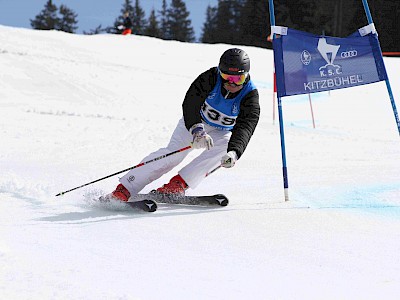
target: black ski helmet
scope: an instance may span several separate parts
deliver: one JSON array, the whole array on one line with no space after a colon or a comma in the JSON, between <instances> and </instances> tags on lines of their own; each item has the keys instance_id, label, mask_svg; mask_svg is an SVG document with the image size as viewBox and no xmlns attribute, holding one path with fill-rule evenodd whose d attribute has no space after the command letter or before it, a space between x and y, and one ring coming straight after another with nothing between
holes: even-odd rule
<instances>
[{"instance_id":1,"label":"black ski helmet","mask_svg":"<svg viewBox=\"0 0 400 300\"><path fill-rule=\"evenodd\" d=\"M240 49L236 48L232 48L225 51L221 57L219 64L219 68L222 73L234 75L240 75L249 72L250 68L250 59L247 53Z\"/></svg>"}]
</instances>

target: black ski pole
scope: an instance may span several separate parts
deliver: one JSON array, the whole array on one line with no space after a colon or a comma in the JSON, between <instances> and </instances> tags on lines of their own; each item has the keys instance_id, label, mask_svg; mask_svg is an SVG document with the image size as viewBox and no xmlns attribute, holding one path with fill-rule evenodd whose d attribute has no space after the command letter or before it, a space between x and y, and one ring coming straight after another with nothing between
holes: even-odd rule
<instances>
[{"instance_id":1,"label":"black ski pole","mask_svg":"<svg viewBox=\"0 0 400 300\"><path fill-rule=\"evenodd\" d=\"M206 177L207 177L216 171L220 168L222 167L222 165L218 165L217 167L208 172L205 176Z\"/></svg>"},{"instance_id":2,"label":"black ski pole","mask_svg":"<svg viewBox=\"0 0 400 300\"><path fill-rule=\"evenodd\" d=\"M139 164L121 171L112 174L99 179L93 181L82 185L63 192L58 193L56 196L59 196L72 191L86 186L97 182L108 178L127 171L137 168L152 162L165 158L174 154L176 154L192 148L191 144L188 146L180 149L161 156L155 158L145 162L143 162Z\"/></svg>"}]
</instances>

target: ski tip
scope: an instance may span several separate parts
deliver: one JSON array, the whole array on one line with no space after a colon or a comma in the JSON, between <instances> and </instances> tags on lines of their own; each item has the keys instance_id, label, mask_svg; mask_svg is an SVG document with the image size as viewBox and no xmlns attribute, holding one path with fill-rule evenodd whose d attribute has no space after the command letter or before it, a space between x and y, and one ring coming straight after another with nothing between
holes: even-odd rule
<instances>
[{"instance_id":1,"label":"ski tip","mask_svg":"<svg viewBox=\"0 0 400 300\"><path fill-rule=\"evenodd\" d=\"M221 207L222 206L227 206L229 204L229 200L225 195L221 194L217 194L216 196L215 194L215 199Z\"/></svg>"},{"instance_id":2,"label":"ski tip","mask_svg":"<svg viewBox=\"0 0 400 300\"><path fill-rule=\"evenodd\" d=\"M155 201L149 200L144 200L143 202L144 206L144 210L148 212L155 212L157 209L157 203Z\"/></svg>"},{"instance_id":3,"label":"ski tip","mask_svg":"<svg viewBox=\"0 0 400 300\"><path fill-rule=\"evenodd\" d=\"M142 201L130 202L126 202L129 206L133 208L142 210L146 212L155 212L157 209L157 204L155 201L151 200L140 200Z\"/></svg>"}]
</instances>

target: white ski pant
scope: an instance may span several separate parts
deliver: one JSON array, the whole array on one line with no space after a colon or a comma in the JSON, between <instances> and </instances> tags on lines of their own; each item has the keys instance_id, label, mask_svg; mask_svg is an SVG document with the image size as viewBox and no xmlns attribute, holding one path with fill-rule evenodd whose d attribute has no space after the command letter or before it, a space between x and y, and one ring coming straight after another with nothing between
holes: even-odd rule
<instances>
[{"instance_id":1,"label":"white ski pant","mask_svg":"<svg viewBox=\"0 0 400 300\"><path fill-rule=\"evenodd\" d=\"M220 165L222 156L227 153L227 148L231 133L230 131L220 130L206 124L204 124L206 132L212 137L215 146L208 150L204 150L194 159L180 170L178 174L183 178L190 188L195 188L205 177L208 172ZM184 160L184 158L194 149L190 149L172 155L131 170L119 180L129 191L133 195L137 194L147 185L171 170ZM183 117L178 123L166 148L162 148L146 156L141 162L145 162L180 149L189 146L193 139L192 135L188 131L185 126Z\"/></svg>"}]
</instances>

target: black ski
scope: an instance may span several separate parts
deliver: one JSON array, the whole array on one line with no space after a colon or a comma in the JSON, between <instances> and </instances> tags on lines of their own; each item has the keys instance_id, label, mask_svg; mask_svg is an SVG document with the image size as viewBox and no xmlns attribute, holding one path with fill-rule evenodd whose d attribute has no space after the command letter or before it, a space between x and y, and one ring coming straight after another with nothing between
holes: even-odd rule
<instances>
[{"instance_id":1,"label":"black ski","mask_svg":"<svg viewBox=\"0 0 400 300\"><path fill-rule=\"evenodd\" d=\"M127 206L134 209L138 209L142 210L146 212L155 212L158 208L157 203L164 204L182 205L205 206L212 206L216 207L221 206L226 206L230 203L228 199L224 194L219 194L203 196L180 196L169 194L159 194L154 191L147 194L139 194L131 198L132 201L124 202ZM101 202L110 202L110 200L105 197L100 197L99 200Z\"/></svg>"},{"instance_id":2,"label":"black ski","mask_svg":"<svg viewBox=\"0 0 400 300\"><path fill-rule=\"evenodd\" d=\"M228 206L229 202L228 198L223 194L219 194L203 196L183 196L159 194L153 191L146 195L140 195L144 198L156 201L157 203L170 204L194 205L197 206Z\"/></svg>"},{"instance_id":3,"label":"black ski","mask_svg":"<svg viewBox=\"0 0 400 300\"><path fill-rule=\"evenodd\" d=\"M154 200L146 199L144 200L132 202L127 202L125 203L131 207L131 208L135 208L140 209L147 212L155 212L157 209L157 204Z\"/></svg>"},{"instance_id":4,"label":"black ski","mask_svg":"<svg viewBox=\"0 0 400 300\"><path fill-rule=\"evenodd\" d=\"M129 207L134 209L138 209L142 210L146 212L155 212L157 209L157 204L154 200L150 199L143 199L141 200L129 202L121 202L126 204ZM99 201L105 203L110 202L110 198L109 200L108 198L103 196L99 198Z\"/></svg>"}]
</instances>

